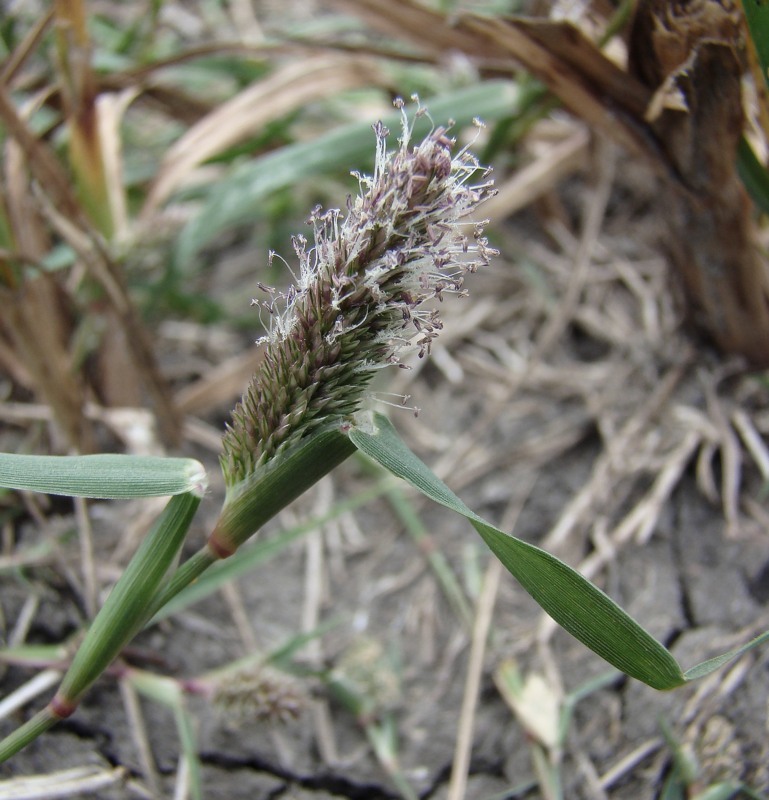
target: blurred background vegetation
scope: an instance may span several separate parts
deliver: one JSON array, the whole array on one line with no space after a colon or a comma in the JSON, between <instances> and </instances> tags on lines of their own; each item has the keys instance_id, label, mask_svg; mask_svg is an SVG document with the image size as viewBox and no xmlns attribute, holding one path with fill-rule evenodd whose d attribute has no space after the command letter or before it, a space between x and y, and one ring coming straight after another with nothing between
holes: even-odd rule
<instances>
[{"instance_id":1,"label":"blurred background vegetation","mask_svg":"<svg viewBox=\"0 0 769 800\"><path fill-rule=\"evenodd\" d=\"M173 394L179 384L150 332L161 322L186 321L201 325L227 320L230 329L243 325L253 334L259 323L246 311L256 283L276 280L267 265L267 249L283 248L313 204L346 195L354 185L348 170L370 166L372 155L370 125L396 95L447 96L433 107L437 119L464 113L463 124L476 115L492 120L510 114L511 89L500 85L485 87L461 57L445 71L410 57L404 49L382 40L380 55L363 38L361 21L351 14L331 14L304 2L290 9L267 4L259 19L249 3L184 5L160 2L129 4L60 2L11 4L2 17L0 100L3 193L0 208L0 356L5 400L37 400L49 409L54 450L109 448L97 408L152 408L162 442L178 445L186 404ZM254 241L253 259L230 274L216 266L219 253ZM253 366L253 357L241 357L241 368L219 400L235 398Z\"/></svg>"}]
</instances>

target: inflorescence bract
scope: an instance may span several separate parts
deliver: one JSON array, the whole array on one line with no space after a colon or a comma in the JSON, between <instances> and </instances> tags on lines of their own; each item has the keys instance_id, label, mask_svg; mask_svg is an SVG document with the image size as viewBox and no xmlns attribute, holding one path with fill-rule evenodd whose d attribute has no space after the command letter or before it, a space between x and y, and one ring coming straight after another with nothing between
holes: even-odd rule
<instances>
[{"instance_id":1,"label":"inflorescence bract","mask_svg":"<svg viewBox=\"0 0 769 800\"><path fill-rule=\"evenodd\" d=\"M435 127L420 143L410 148L411 126L400 101L403 118L402 135L395 153L387 153L388 130L380 123L375 124L376 159L373 177L359 175L360 194L348 200L346 217L337 210L314 210L309 221L313 228L314 244L310 249L304 236L294 236L293 245L300 264L297 282L285 295L270 291L270 300L257 303L271 316L264 357L225 433L222 466L229 486L239 483L276 454L331 421L355 413L374 374L384 366L398 363L404 348L415 347L425 356L442 325L435 308L424 304L449 292L462 294L463 274L474 271L494 254L483 234L485 222L460 221L494 192L487 173L466 147L452 155L455 144L445 128ZM480 173L480 183L471 182Z\"/></svg>"}]
</instances>

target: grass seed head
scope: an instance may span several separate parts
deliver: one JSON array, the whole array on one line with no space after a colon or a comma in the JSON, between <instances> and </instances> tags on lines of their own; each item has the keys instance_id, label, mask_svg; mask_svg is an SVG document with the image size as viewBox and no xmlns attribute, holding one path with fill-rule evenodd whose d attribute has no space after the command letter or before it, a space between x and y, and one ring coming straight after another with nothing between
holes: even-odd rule
<instances>
[{"instance_id":1,"label":"grass seed head","mask_svg":"<svg viewBox=\"0 0 769 800\"><path fill-rule=\"evenodd\" d=\"M493 252L483 234L484 222L461 221L494 191L487 173L466 147L454 153L456 143L446 128L436 127L418 144L411 145L412 126L400 101L403 123L398 149L387 152L388 130L380 123L375 124L376 160L373 176L357 175L361 192L348 200L347 211L314 209L310 218L314 240L311 248L303 235L292 240L300 268L296 283L285 294L269 290L269 299L258 303L269 315L269 333L262 341L266 347L264 359L237 408L225 435L222 465L229 486L241 482L278 453L331 421L354 413L359 408L369 382L379 369L399 362L404 349L416 347L420 357L428 353L442 326L436 310L424 304L447 293L463 293L463 275L487 263Z\"/></svg>"},{"instance_id":2,"label":"grass seed head","mask_svg":"<svg viewBox=\"0 0 769 800\"><path fill-rule=\"evenodd\" d=\"M297 682L288 676L268 667L246 668L227 674L215 685L212 697L213 703L220 713L234 722L254 722L285 723L299 718L307 705L307 698Z\"/></svg>"}]
</instances>

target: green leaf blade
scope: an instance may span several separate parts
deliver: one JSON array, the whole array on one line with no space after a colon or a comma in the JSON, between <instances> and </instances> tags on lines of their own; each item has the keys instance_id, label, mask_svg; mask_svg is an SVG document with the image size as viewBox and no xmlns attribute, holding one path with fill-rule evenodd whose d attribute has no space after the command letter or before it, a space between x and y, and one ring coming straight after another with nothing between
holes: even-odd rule
<instances>
[{"instance_id":1,"label":"green leaf blade","mask_svg":"<svg viewBox=\"0 0 769 800\"><path fill-rule=\"evenodd\" d=\"M189 493L172 497L135 554L92 623L65 676L57 694L68 703L75 705L89 687L110 664L146 621L151 608L151 603L177 555L201 499Z\"/></svg>"},{"instance_id":2,"label":"green leaf blade","mask_svg":"<svg viewBox=\"0 0 769 800\"><path fill-rule=\"evenodd\" d=\"M34 491L57 495L76 496L98 499L121 499L177 495L191 492L201 498L208 484L204 466L196 459L151 457L111 454L76 456L52 456L0 453L0 486L11 489Z\"/></svg>"},{"instance_id":3,"label":"green leaf blade","mask_svg":"<svg viewBox=\"0 0 769 800\"><path fill-rule=\"evenodd\" d=\"M766 631L745 644L726 653L707 660L686 671L685 676L687 682L699 679L718 669L728 663L738 658L750 650L768 641L769 641L769 631Z\"/></svg>"},{"instance_id":4,"label":"green leaf blade","mask_svg":"<svg viewBox=\"0 0 769 800\"><path fill-rule=\"evenodd\" d=\"M667 690L682 685L685 681L679 665L670 652L637 623L610 598L576 571L550 554L482 522L470 520L489 547L509 571L544 610L564 629L616 668L656 689Z\"/></svg>"},{"instance_id":5,"label":"green leaf blade","mask_svg":"<svg viewBox=\"0 0 769 800\"><path fill-rule=\"evenodd\" d=\"M570 567L544 551L496 529L473 512L410 451L384 416L378 414L362 420L349 431L350 439L360 450L394 474L404 479L432 500L466 517L503 564L550 616L572 635L615 667L657 689L671 689L686 683L682 671L670 652L628 615L603 592Z\"/></svg>"}]
</instances>

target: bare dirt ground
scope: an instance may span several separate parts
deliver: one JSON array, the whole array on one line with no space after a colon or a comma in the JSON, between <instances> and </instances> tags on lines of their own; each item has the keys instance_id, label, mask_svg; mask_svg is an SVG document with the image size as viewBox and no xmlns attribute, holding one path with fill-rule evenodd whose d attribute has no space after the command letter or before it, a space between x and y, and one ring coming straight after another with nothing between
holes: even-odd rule
<instances>
[{"instance_id":1,"label":"bare dirt ground","mask_svg":"<svg viewBox=\"0 0 769 800\"><path fill-rule=\"evenodd\" d=\"M769 547L766 504L767 385L684 332L658 245L658 220L650 211L656 189L641 169L604 145L588 155L587 169L538 205L491 232L502 254L485 273L471 277L471 298L445 302L445 332L432 358L396 375L387 390L408 393L422 413L391 410L391 417L406 439L472 508L495 524L544 547L586 572L670 648L685 668L747 640L769 624ZM224 713L203 696L190 695L207 799L382 800L401 796L366 736L365 723L391 719L398 736L393 758L419 798L447 799L458 740L469 743L469 777L463 796L472 799L558 797L537 782L537 765L561 777L563 798L656 798L674 767L674 746L700 764L689 797L720 780L741 779L760 793L769 793L768 656L765 647L686 689L661 694L628 679L610 676L578 701L561 741L543 747L504 701L494 681L500 665L514 660L522 674L541 677L545 710L610 672L605 664L551 624L508 575L499 575L482 543L463 520L425 503L404 488L345 513L227 588L140 635L126 661L162 674L188 680L254 652L270 652L299 633L330 626L298 652L297 661L314 670L337 669L372 701L368 719L355 719L318 678L291 684L304 709L298 719L277 725ZM78 767L126 771L88 797L184 797L184 769L173 715L164 705L139 700L143 726L127 713L136 697L113 676L103 677L77 713L2 767L4 778ZM62 642L83 623L78 556L74 543L19 574L3 576L0 599L7 634L28 613L27 642ZM99 580L108 583L154 511L134 503L92 505ZM353 458L270 525L263 539L375 484L379 477ZM235 335L181 342L162 327L158 337L182 374L213 367ZM214 484L193 531L190 552L201 542L221 497L215 451L190 443L186 451L205 460ZM465 622L447 598L427 557L437 550L446 557L473 611ZM70 507L62 503L24 530L25 546L73 526ZM218 259L222 291L238 280L247 304L249 251ZM12 666L1 675L3 696L30 678L33 671ZM402 515L412 510L427 537L419 542L405 531ZM220 429L225 408L206 421ZM480 663L478 692L468 681ZM476 636L484 614L489 636ZM19 720L4 720L3 733Z\"/></svg>"}]
</instances>

